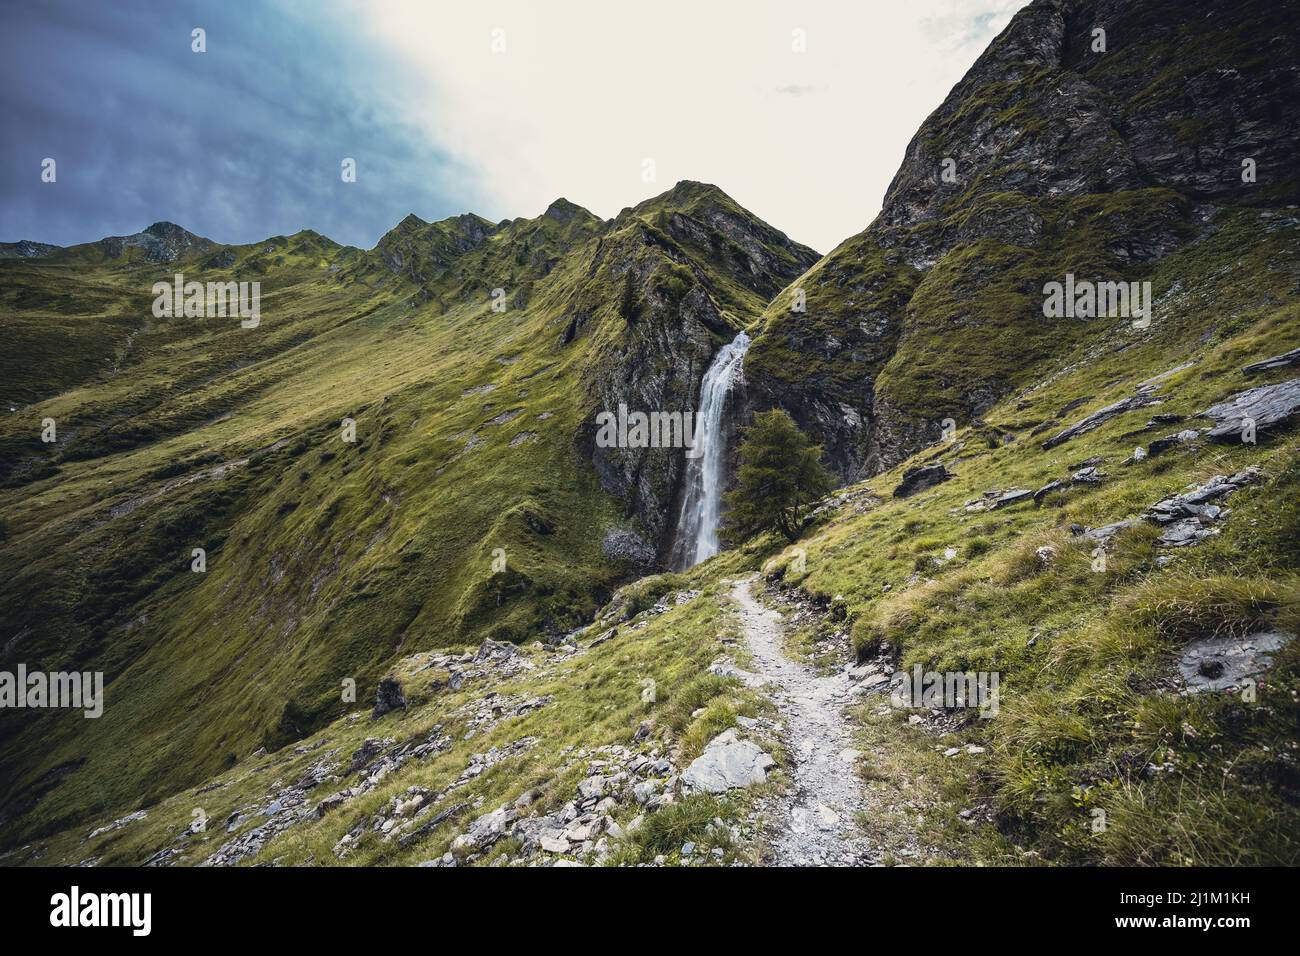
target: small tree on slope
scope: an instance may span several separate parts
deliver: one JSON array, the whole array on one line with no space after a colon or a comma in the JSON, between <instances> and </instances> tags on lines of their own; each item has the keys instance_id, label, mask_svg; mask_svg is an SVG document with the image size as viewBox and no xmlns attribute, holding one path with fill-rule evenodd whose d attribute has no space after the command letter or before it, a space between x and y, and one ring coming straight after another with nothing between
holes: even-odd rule
<instances>
[{"instance_id":1,"label":"small tree on slope","mask_svg":"<svg viewBox=\"0 0 1300 956\"><path fill-rule=\"evenodd\" d=\"M784 410L776 409L756 415L753 424L743 430L737 487L726 496L729 509L727 525L728 536L737 542L769 530L778 530L790 541L795 540L806 524L816 502L834 487L831 476L820 463L821 448L812 444Z\"/></svg>"}]
</instances>

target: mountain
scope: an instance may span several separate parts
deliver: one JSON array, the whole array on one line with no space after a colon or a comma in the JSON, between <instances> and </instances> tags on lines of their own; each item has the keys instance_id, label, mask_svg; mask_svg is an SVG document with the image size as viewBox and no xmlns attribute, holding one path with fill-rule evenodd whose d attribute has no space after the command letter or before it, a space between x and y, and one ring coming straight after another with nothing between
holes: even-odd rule
<instances>
[{"instance_id":1,"label":"mountain","mask_svg":"<svg viewBox=\"0 0 1300 956\"><path fill-rule=\"evenodd\" d=\"M968 424L1016 389L1040 378L1067 355L1110 331L1093 322L1059 326L1043 322L1037 306L1044 283L1072 271L1081 278L1134 281L1151 279L1161 261L1235 221L1238 209L1292 208L1300 197L1300 180L1291 160L1300 145L1300 109L1297 105L1297 8L1292 4L1068 2L1035 2L1021 12L916 132L873 225L840 246L793 285L805 290L806 312L791 312L790 290L771 304L747 365L748 380L765 404L781 404L825 444L843 478L855 479L892 466L939 437L945 418ZM1105 52L1095 51L1094 29L1104 29ZM1254 181L1243 182L1244 160L1254 162Z\"/></svg>"},{"instance_id":2,"label":"mountain","mask_svg":"<svg viewBox=\"0 0 1300 956\"><path fill-rule=\"evenodd\" d=\"M235 247L168 225L63 250L17 243L0 254L5 415L0 433L0 669L103 671L104 716L45 710L0 712L0 829L4 863L193 864L803 863L1194 864L1300 863L1300 785L1293 752L1300 723L1300 494L1300 217L1296 210L1296 19L1292 5L1035 0L1016 16L913 138L876 221L822 258L747 212L715 186L687 181L606 221L561 198L535 219L403 219L370 251L340 246L310 231ZM755 412L780 406L816 439L842 482L797 541L761 535L686 571L668 570L685 467L682 449L601 447L594 422L600 410L694 411L706 367L743 330L754 339L727 410L728 467L734 471L738 433ZM153 314L153 285L180 272L199 280L260 282L261 320ZM1146 314L1068 318L1045 314L1048 283L1151 283ZM995 708L900 707L892 700L914 672L999 678Z\"/></svg>"},{"instance_id":3,"label":"mountain","mask_svg":"<svg viewBox=\"0 0 1300 956\"><path fill-rule=\"evenodd\" d=\"M535 218L491 224L471 214L432 224L408 216L367 253L307 232L244 246L217 245L163 223L135 235L4 262L6 416L0 434L6 538L2 550L5 658L48 668L102 670L118 706L103 720L76 724L35 712L4 715L5 815L47 830L140 797L154 799L227 766L261 746L282 747L348 709L337 688L345 677L370 690L399 656L417 650L541 634L556 638L589 619L617 583L657 563L672 530L665 518L680 466L679 449L595 449L595 412L625 402L645 408L692 408L704 365L718 345L757 317L772 292L817 257L742 210L714 186L683 184L607 223L562 199ZM260 282L261 324L250 330L233 317L153 316L153 285L180 272L189 280ZM195 547L206 552L206 571L190 572ZM56 442L40 440L46 418L56 422ZM344 418L355 421L355 442L344 441Z\"/></svg>"}]
</instances>

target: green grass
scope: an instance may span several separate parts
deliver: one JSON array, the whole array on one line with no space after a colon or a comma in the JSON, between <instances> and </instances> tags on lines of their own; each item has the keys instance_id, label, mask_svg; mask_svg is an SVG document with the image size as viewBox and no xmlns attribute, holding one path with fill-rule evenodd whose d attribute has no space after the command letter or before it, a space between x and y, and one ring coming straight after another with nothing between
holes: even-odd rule
<instances>
[{"instance_id":1,"label":"green grass","mask_svg":"<svg viewBox=\"0 0 1300 956\"><path fill-rule=\"evenodd\" d=\"M862 710L863 739L888 756L874 770L886 792L926 778L940 797L927 800L925 835L938 861L1096 863L1143 865L1296 863L1300 856L1300 780L1293 771L1300 712L1296 709L1298 644L1286 645L1252 703L1230 695L1183 697L1172 690L1173 659L1186 640L1278 628L1295 635L1300 617L1296 501L1300 439L1292 433L1252 447L1193 445L1127 468L1121 464L1135 445L1177 429L1177 425L1136 434L1150 413L1143 409L1045 453L1039 444L1046 434L1131 391L1136 383L1192 357L1197 363L1161 387L1168 400L1159 410L1190 415L1230 392L1258 383L1240 374L1242 363L1288 349L1299 323L1293 301L1257 309L1270 293L1268 281L1243 295L1247 319L1235 310L1236 278L1201 269L1183 294L1223 317L1208 333L1176 318L1160 331L1163 353L1116 342L1104 355L990 409L985 418L1013 439L990 448L967 429L917 457L945 461L958 477L910 500L888 496L906 463L862 486L880 500L862 514L851 508L830 516L801 541L806 571L792 569L792 549L775 558L785 580L824 598L845 595L855 641L865 654L892 653L902 669L997 670L1001 675L1001 712L994 720L972 720L938 738L905 724L902 712ZM1142 523L1115 536L1103 571L1093 570L1094 545L1070 533L1073 523L1094 526L1133 516L1165 496L1249 465L1259 465L1266 479L1233 495L1219 535L1157 564L1156 527ZM965 511L965 504L991 489L1039 486L1093 455L1107 456L1105 481L997 512ZM989 748L972 770L935 757L934 748L970 742ZM989 807L991 823L974 826L956 815L967 807ZM959 556L939 567L930 558L947 545ZM1071 413L1055 413L1078 395L1088 400Z\"/></svg>"},{"instance_id":2,"label":"green grass","mask_svg":"<svg viewBox=\"0 0 1300 956\"><path fill-rule=\"evenodd\" d=\"M758 314L770 275L755 276L737 251L698 237L686 216L745 216L721 191L695 183L607 224L573 206L490 228L472 216L431 224L406 220L373 253L341 247L311 232L188 255L175 263L150 263L135 250L115 260L97 242L43 259L0 261L5 398L16 410L0 419L0 628L7 636L6 658L50 670L72 667L106 672L106 716L94 722L46 712L4 713L0 749L6 845L156 802L224 770L261 747L284 747L345 713L341 682L354 679L363 703L396 660L431 648L473 646L486 637L514 641L559 635L586 622L631 571L601 551L606 529L639 527L639 518L604 490L578 440L590 426L595 380L640 359L659 322L680 323L687 304L658 303L633 328L618 311L624 268L632 262L648 291L662 286L723 317L712 338ZM153 318L152 284L177 272L262 282L262 325L247 331L234 319ZM794 275L815 255L749 218ZM633 613L675 585L670 576L632 595ZM190 572L192 549L206 549L207 572ZM40 442L41 422L56 420L58 443ZM491 309L493 288L507 289L507 311ZM341 437L344 418L355 420L355 444Z\"/></svg>"},{"instance_id":3,"label":"green grass","mask_svg":"<svg viewBox=\"0 0 1300 956\"><path fill-rule=\"evenodd\" d=\"M667 745L680 762L691 755L676 742L709 722L721 727L720 714L755 713L755 699L732 682L705 676L705 667L724 650L721 636L731 631L715 585L696 577L685 583L707 589L699 597L666 613L635 618L645 626L625 630L606 644L573 658L555 657L534 642L520 648L532 668L504 681L470 681L457 690L438 685L446 673L423 668L423 653L402 660L396 667L412 706L374 721L365 707L334 721L291 748L235 761L214 774L218 789L189 788L150 805L147 818L86 842L89 826L70 829L43 843L37 862L98 860L100 865L137 864L164 846L179 849L181 863L198 864L230 838L223 823L238 811L250 815L240 833L262 821L254 811L264 806L276 780L288 785L319 759L331 757L346 766L350 755L368 736L423 740L434 730L450 737L451 747L422 761L413 760L373 790L324 816L294 828L271 842L252 862L337 864L333 848L345 834L416 787L436 792L457 778L473 755L529 736L537 739L529 749L498 764L447 796L440 806L480 802L481 809L463 812L406 848L368 830L346 857L348 864L410 864L442 855L467 821L536 788L543 792L529 812L550 812L566 803L599 747L610 744L637 745L632 738L644 720L654 729L642 749ZM647 826L614 849L617 858L625 861L677 851L688 838L701 843L717 817L733 823L745 810L746 801L696 798L646 817ZM540 709L475 729L470 721L488 689L502 696L535 697L554 694L554 700ZM206 831L177 840L198 807L212 822ZM356 778L350 778L312 791L313 804ZM618 810L620 824L629 824L638 809L630 800ZM655 700L647 703L641 695L647 681L655 682ZM720 830L709 846L731 846ZM690 716L701 705L710 709L707 719ZM592 627L583 642L600 632Z\"/></svg>"}]
</instances>

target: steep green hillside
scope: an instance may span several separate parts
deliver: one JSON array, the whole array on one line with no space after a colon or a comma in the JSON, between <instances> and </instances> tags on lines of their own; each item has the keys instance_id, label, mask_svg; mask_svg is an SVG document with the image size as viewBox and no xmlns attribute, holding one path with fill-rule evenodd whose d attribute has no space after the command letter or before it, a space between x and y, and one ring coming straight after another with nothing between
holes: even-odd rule
<instances>
[{"instance_id":1,"label":"steep green hillside","mask_svg":"<svg viewBox=\"0 0 1300 956\"><path fill-rule=\"evenodd\" d=\"M1300 453L1300 217L1297 213L1297 21L1289 5L1159 0L1038 0L1023 9L914 137L875 224L822 258L749 215L716 187L688 181L605 222L562 199L533 220L405 219L368 252L309 233L226 247L167 225L62 251L16 243L0 251L5 415L0 432L0 666L106 671L105 716L28 711L0 713L0 862L126 864L766 863L807 757L790 739L789 700L764 678L735 602L752 586L787 617L788 653L843 683L855 746L834 752L865 796L857 824L875 863L1300 864ZM795 543L760 535L682 574L662 573L684 468L680 449L597 448L593 415L604 408L692 411L709 359L741 329L754 335L732 428L756 410L781 405L815 438L844 481ZM151 317L151 284L175 274L262 281L262 321ZM1064 279L1150 282L1155 301L1146 317L1047 318L1043 284ZM999 675L999 710L895 705L899 669ZM732 729L773 762L756 785L711 793L681 783L692 762ZM192 549L206 549L206 571L191 571Z\"/></svg>"},{"instance_id":2,"label":"steep green hillside","mask_svg":"<svg viewBox=\"0 0 1300 956\"><path fill-rule=\"evenodd\" d=\"M1189 417L1248 387L1295 379L1294 361L1267 372L1242 369L1300 343L1297 147L1297 11L1293 5L1039 0L1020 12L914 137L875 224L839 247L772 301L747 363L752 408L780 404L825 444L829 460L849 479L892 470L847 494L851 502L774 566L774 574L806 589L850 621L862 661L940 671L997 670L1003 674L1003 714L988 722L927 715L918 725L887 705L861 708L866 746L890 756L876 772L888 788L932 790L933 825L957 859L1131 863L1295 863L1300 857L1300 784L1295 775L1297 573L1294 415L1256 444L1207 442L1207 421ZM1204 640L1270 632L1285 642L1253 703L1240 693L1183 696L1176 662ZM1253 465L1263 476L1234 496L1214 536L1181 549L1159 544L1160 526L1140 516L1159 500ZM1149 325L1122 319L1046 319L1044 285L1070 274L1091 281L1151 281L1155 304ZM891 497L904 472L939 462L956 475L916 497ZM1088 415L1127 397L1133 409L1072 438L1048 439ZM989 748L986 758L944 756L965 744ZM1137 518L1110 538L1083 530ZM1018 489L1026 501L1003 508L996 495ZM806 295L806 312L792 310L797 289Z\"/></svg>"},{"instance_id":3,"label":"steep green hillside","mask_svg":"<svg viewBox=\"0 0 1300 956\"><path fill-rule=\"evenodd\" d=\"M689 183L607 224L562 199L537 218L489 225L471 215L428 225L409 217L368 254L307 233L244 247L215 246L164 223L134 237L1 262L10 411L2 425L5 537L0 546L0 618L6 660L46 670L104 670L111 704L99 721L33 711L3 714L5 840L15 841L109 809L146 803L231 764L260 746L282 747L350 707L341 690L346 679L368 700L392 660L420 649L563 633L588 619L616 582L653 562L667 529L658 505L650 513L618 483L601 483L590 448L595 409L618 404L659 409L639 388L649 366L643 338L658 348L656 382L673 381L681 408L694 407L700 371L726 329L754 321L769 285L789 280L816 257L746 214L715 188ZM154 318L152 285L179 272L188 279L261 281L261 324L248 330L235 318ZM756 282L747 259L709 236L728 230L782 262L786 272ZM683 336L702 313L711 316L712 332ZM656 221L691 232L689 244L658 231ZM206 571L190 570L195 547L206 550ZM40 440L46 418L56 422L57 443ZM729 216L716 227L704 217L717 207ZM671 498L675 472L659 491Z\"/></svg>"},{"instance_id":4,"label":"steep green hillside","mask_svg":"<svg viewBox=\"0 0 1300 956\"><path fill-rule=\"evenodd\" d=\"M1155 280L1178 288L1154 313L1151 341L1137 344L1120 328L1066 356L1059 370L988 409L980 426L960 430L885 474L841 493L851 500L767 567L769 573L833 606L853 636L860 659L903 670L1000 672L1001 713L984 721L971 712L913 712L890 707L885 693L857 709L865 744L891 753L892 765L872 770L901 796L923 788L930 832L959 861L1176 864L1300 863L1300 777L1296 775L1300 682L1300 533L1300 437L1292 424L1258 436L1257 443L1208 441L1199 413L1233 393L1296 378L1296 366L1248 374L1243 366L1292 349L1300 339L1300 221L1266 212L1225 213L1215 234L1161 261ZM1284 646L1225 692L1186 694L1179 666L1202 641L1281 634ZM1180 548L1159 542L1167 527L1142 517L1156 502L1249 468L1261 469L1258 479L1216 502L1224 514L1204 523L1211 536ZM1136 408L1049 449L1049 438L1113 402L1146 393L1160 404ZM913 497L893 497L904 471L937 462L953 477ZM1041 498L995 507L1000 492L1043 489L1057 481ZM982 756L944 755L967 744L988 749ZM1069 480L1090 462L1104 477ZM1137 518L1111 535L1088 531ZM1160 443L1181 430L1196 437Z\"/></svg>"}]
</instances>

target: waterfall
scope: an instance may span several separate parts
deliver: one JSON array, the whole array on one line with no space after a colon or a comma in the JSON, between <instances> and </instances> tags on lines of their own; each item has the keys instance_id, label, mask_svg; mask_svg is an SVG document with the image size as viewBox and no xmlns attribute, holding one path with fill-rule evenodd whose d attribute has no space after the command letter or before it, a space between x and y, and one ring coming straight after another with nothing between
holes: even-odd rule
<instances>
[{"instance_id":1,"label":"waterfall","mask_svg":"<svg viewBox=\"0 0 1300 956\"><path fill-rule=\"evenodd\" d=\"M733 342L720 349L702 379L698 408L699 418L694 438L697 457L688 456L674 546L674 563L680 568L688 568L716 554L720 549L718 535L724 464L723 412L730 389L740 375L745 354L750 344L750 338L742 331Z\"/></svg>"}]
</instances>

